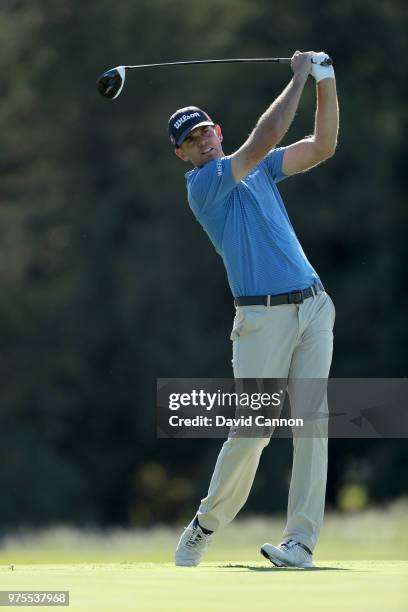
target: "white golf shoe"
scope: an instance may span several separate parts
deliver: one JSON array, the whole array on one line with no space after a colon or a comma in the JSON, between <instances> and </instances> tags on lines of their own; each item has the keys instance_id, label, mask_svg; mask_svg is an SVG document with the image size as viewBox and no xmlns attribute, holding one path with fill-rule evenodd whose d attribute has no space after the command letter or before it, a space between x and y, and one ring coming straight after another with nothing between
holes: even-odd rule
<instances>
[{"instance_id":1,"label":"white golf shoe","mask_svg":"<svg viewBox=\"0 0 408 612\"><path fill-rule=\"evenodd\" d=\"M208 534L204 533L197 521L194 519L183 531L175 552L175 566L197 566L200 562L209 545L211 540L212 532Z\"/></svg>"},{"instance_id":2,"label":"white golf shoe","mask_svg":"<svg viewBox=\"0 0 408 612\"><path fill-rule=\"evenodd\" d=\"M312 553L309 548L302 544L293 540L286 540L276 547L268 543L263 544L260 550L261 554L277 567L289 567L310 568L314 567L312 559Z\"/></svg>"}]
</instances>

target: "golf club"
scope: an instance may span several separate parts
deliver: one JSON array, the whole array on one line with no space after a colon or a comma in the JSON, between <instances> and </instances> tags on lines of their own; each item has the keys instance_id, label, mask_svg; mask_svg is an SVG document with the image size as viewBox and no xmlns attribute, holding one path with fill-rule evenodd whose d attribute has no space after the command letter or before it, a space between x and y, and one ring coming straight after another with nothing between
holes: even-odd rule
<instances>
[{"instance_id":1,"label":"golf club","mask_svg":"<svg viewBox=\"0 0 408 612\"><path fill-rule=\"evenodd\" d=\"M199 64L245 63L282 63L287 64L291 62L291 58L245 58L243 59L226 59L204 60L181 61L138 65L117 66L103 73L97 80L97 87L100 94L104 97L110 99L116 99L120 94L124 85L126 74L126 70L144 68L153 68L167 66L175 66ZM333 61L329 58L324 61L322 65L330 65Z\"/></svg>"}]
</instances>

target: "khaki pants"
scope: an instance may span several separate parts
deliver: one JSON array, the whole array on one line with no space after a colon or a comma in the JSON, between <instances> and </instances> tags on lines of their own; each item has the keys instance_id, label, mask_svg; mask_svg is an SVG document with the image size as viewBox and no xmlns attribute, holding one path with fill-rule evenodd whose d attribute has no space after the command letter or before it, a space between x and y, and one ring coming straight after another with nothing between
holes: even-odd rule
<instances>
[{"instance_id":1,"label":"khaki pants","mask_svg":"<svg viewBox=\"0 0 408 612\"><path fill-rule=\"evenodd\" d=\"M295 379L310 378L328 378L332 356L335 311L332 301L325 291L321 291L299 305L291 304L268 307L262 306L249 306L237 307L231 338L233 342L233 369L235 378L287 378L292 419L302 415L302 394L297 394ZM289 494L286 526L283 538L298 540L313 550L317 541L323 517L327 471L327 438L318 422L311 427L311 438L296 437L293 441L294 448L292 472ZM269 438L230 438L224 444L218 457L207 495L201 502L198 512L199 523L205 528L215 531L231 522L247 500L255 475L263 448L269 443ZM324 393L324 400L315 410L327 415L327 399Z\"/></svg>"}]
</instances>

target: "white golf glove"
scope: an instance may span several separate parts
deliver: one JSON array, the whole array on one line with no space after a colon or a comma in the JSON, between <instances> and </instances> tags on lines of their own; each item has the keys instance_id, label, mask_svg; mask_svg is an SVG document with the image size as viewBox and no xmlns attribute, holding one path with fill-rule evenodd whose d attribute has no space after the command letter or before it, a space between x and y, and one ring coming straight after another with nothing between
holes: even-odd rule
<instances>
[{"instance_id":1,"label":"white golf glove","mask_svg":"<svg viewBox=\"0 0 408 612\"><path fill-rule=\"evenodd\" d=\"M329 57L326 53L322 52L314 52L311 59L312 63L311 75L315 78L316 82L317 83L323 79L328 78L335 78L334 70L332 65L320 65L324 60Z\"/></svg>"}]
</instances>

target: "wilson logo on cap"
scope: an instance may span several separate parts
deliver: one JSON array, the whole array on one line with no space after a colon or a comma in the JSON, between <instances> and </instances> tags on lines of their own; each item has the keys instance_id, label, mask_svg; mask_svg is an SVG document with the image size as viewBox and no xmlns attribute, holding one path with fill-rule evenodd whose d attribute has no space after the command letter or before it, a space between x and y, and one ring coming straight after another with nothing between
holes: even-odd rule
<instances>
[{"instance_id":1,"label":"wilson logo on cap","mask_svg":"<svg viewBox=\"0 0 408 612\"><path fill-rule=\"evenodd\" d=\"M184 115L177 120L174 124L174 128L179 129L180 126L181 128L181 125L190 119L196 117L200 117L200 114L197 112L195 112L188 115Z\"/></svg>"}]
</instances>

